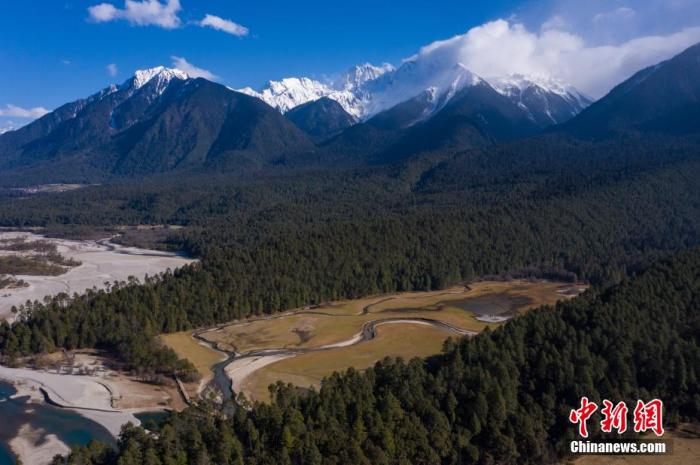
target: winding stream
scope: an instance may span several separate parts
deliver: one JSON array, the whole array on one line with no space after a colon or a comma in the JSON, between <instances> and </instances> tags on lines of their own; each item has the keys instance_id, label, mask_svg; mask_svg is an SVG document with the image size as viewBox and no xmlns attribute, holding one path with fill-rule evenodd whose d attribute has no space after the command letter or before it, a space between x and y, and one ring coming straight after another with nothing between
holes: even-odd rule
<instances>
[{"instance_id":1,"label":"winding stream","mask_svg":"<svg viewBox=\"0 0 700 465\"><path fill-rule=\"evenodd\" d=\"M193 333L193 337L213 350L226 354L227 358L212 367L214 376L210 384L221 392L224 400L231 400L234 396L234 380L226 373L226 368L234 362L244 364L249 360L268 358L270 363L286 358L314 352L325 351L343 347L347 347L367 342L375 338L377 327L386 324L423 324L432 326L448 332L462 336L478 334L476 332L462 329L442 321L423 317L394 317L369 321L364 323L360 332L349 339L318 347L308 348L277 348L253 350L242 354L238 354L232 351L223 350L217 343L205 339L202 335L208 332L215 331L222 327L207 328ZM322 312L303 311L294 314L318 314ZM256 362L260 367L267 365L264 361L260 363ZM363 314L368 312L368 306L362 310ZM272 318L282 317L277 315Z\"/></svg>"}]
</instances>

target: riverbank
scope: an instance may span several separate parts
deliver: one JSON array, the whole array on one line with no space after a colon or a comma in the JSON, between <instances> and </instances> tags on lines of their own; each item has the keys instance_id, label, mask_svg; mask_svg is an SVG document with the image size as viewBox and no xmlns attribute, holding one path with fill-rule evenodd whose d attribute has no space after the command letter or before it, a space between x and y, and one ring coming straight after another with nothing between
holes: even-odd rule
<instances>
[{"instance_id":1,"label":"riverbank","mask_svg":"<svg viewBox=\"0 0 700 465\"><path fill-rule=\"evenodd\" d=\"M0 319L13 320L12 307L22 305L28 300L42 301L46 295L53 296L63 292L67 294L82 293L91 288L105 288L105 283L111 283L115 281L125 281L131 276L143 279L146 275L153 276L170 269L175 269L194 262L195 260L172 253L124 246L113 243L107 239L96 241L79 241L44 237L35 233L2 231L0 235L0 240L7 240L21 238L28 242L41 240L56 245L57 252L68 260L73 260L81 264L57 276L12 275L16 280L24 282L25 286L0 290Z\"/></svg>"},{"instance_id":2,"label":"riverbank","mask_svg":"<svg viewBox=\"0 0 700 465\"><path fill-rule=\"evenodd\" d=\"M70 354L70 364L60 361L66 354L54 354L49 361L54 368L51 372L26 368L12 368L0 366L0 385L4 382L11 386L13 391L11 395L5 395L5 401L0 400L0 413L11 410L12 426L0 437L0 441L26 464L48 464L53 456L67 451L68 445L85 444L95 438L114 443L123 425L130 422L136 425L141 424L136 414L172 410L180 410L184 405L174 385L161 386L140 382L122 373L112 370L106 366L107 360L93 353Z\"/></svg>"},{"instance_id":3,"label":"riverbank","mask_svg":"<svg viewBox=\"0 0 700 465\"><path fill-rule=\"evenodd\" d=\"M60 408L50 404L39 397L24 395L11 384L0 380L0 416L3 420L0 429L0 465L12 465L18 457L24 464L48 465L56 454L65 454L71 446L88 444L92 440L99 440L108 444L117 444L114 436L101 425L77 413L74 409Z\"/></svg>"},{"instance_id":4,"label":"riverbank","mask_svg":"<svg viewBox=\"0 0 700 465\"><path fill-rule=\"evenodd\" d=\"M62 374L57 374L23 368L11 368L0 366L0 379L12 384L18 392L15 396L27 396L35 403L46 401L55 406L72 410L81 415L101 425L114 436L118 436L122 425L130 422L137 425L141 422L133 415L133 411L119 410L112 407L113 397L111 386L118 387L119 383L99 377Z\"/></svg>"}]
</instances>

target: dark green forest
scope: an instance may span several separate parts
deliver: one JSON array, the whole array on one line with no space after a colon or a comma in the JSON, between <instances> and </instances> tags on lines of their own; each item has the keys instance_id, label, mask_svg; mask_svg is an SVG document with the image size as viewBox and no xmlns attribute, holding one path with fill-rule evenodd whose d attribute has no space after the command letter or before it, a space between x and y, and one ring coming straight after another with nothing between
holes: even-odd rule
<instances>
[{"instance_id":1,"label":"dark green forest","mask_svg":"<svg viewBox=\"0 0 700 465\"><path fill-rule=\"evenodd\" d=\"M700 248L657 263L643 273L607 290L592 290L573 300L534 310L492 332L445 343L442 355L426 360L384 360L361 374L353 369L326 379L319 391L300 392L291 386L275 385L273 403L237 409L232 418L221 416L204 405L173 415L152 434L130 426L124 428L116 450L97 443L75 449L69 457L56 459L54 464L97 465L222 464L296 464L300 465L353 464L548 464L567 454L569 440L575 440L576 428L568 423L568 412L584 394L597 403L603 398L627 401L657 397L664 399L666 426L681 420L700 420ZM588 422L594 437L598 435L599 422Z\"/></svg>"},{"instance_id":2,"label":"dark green forest","mask_svg":"<svg viewBox=\"0 0 700 465\"><path fill-rule=\"evenodd\" d=\"M94 291L81 296L63 296L23 307L16 325L0 324L0 351L4 359L67 348L99 347L113 351L131 368L143 372L187 372L187 365L152 341L153 335L336 299L393 291L432 289L490 274L502 274L525 269L605 286L619 281L671 252L700 244L700 160L695 140L622 139L611 142L579 142L550 137L455 154L433 154L390 165L334 171L300 171L247 180L208 174L174 181L164 178L92 187L59 195L7 198L0 203L0 225L10 227L43 226L57 234L80 234L105 225L140 224L176 224L184 227L170 234L165 245L200 258L199 264L141 282L115 283L109 291Z\"/></svg>"}]
</instances>

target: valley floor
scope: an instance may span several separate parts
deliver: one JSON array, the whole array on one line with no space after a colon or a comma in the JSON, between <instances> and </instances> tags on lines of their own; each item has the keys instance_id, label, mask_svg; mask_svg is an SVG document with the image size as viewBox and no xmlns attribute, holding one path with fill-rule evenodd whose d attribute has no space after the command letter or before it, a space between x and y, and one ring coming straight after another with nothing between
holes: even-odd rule
<instances>
[{"instance_id":1,"label":"valley floor","mask_svg":"<svg viewBox=\"0 0 700 465\"><path fill-rule=\"evenodd\" d=\"M187 333L161 336L164 343L196 365L206 380L225 375L235 393L243 392L249 400L269 401L268 385L281 381L303 387L318 387L325 376L351 368L364 369L386 357L425 357L439 353L446 337L476 334L487 327L493 328L528 309L578 295L586 287L582 285L542 281L515 280L506 282L488 281L433 292L410 292L329 303L269 316L253 318L195 332L196 340ZM215 374L225 354L229 354L229 363ZM202 391L204 383L191 391ZM202 342L208 343L212 348L203 347Z\"/></svg>"}]
</instances>

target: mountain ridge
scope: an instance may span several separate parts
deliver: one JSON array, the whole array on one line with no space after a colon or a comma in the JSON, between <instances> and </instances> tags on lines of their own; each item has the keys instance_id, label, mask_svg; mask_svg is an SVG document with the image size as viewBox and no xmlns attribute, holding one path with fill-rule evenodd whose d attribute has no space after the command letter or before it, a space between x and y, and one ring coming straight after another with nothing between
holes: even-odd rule
<instances>
[{"instance_id":1,"label":"mountain ridge","mask_svg":"<svg viewBox=\"0 0 700 465\"><path fill-rule=\"evenodd\" d=\"M594 103L574 118L554 130L584 137L610 137L622 133L633 133L656 132L683 134L700 132L700 42L669 59L639 71L613 88L608 94Z\"/></svg>"},{"instance_id":2,"label":"mountain ridge","mask_svg":"<svg viewBox=\"0 0 700 465\"><path fill-rule=\"evenodd\" d=\"M191 78L182 72L159 67L136 74L119 86L112 85L86 98L69 103L18 130L0 136L0 168L7 173L16 170L29 175L45 172L57 177L80 173L88 180L100 180L114 175L145 174L172 170L176 168L226 164L230 168L262 165L284 159L288 155L313 150L313 144L304 133L275 110L260 100L228 89L224 86L201 78Z\"/></svg>"}]
</instances>

